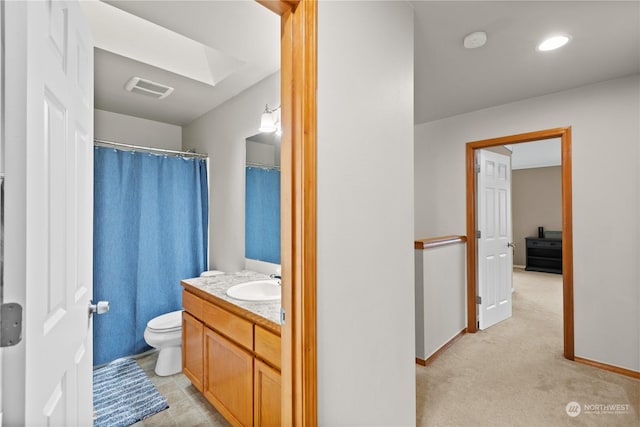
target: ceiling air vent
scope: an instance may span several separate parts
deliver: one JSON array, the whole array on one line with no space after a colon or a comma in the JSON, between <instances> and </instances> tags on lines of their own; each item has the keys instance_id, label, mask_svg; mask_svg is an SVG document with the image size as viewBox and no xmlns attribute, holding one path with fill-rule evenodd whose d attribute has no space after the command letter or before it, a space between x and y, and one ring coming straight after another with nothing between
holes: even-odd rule
<instances>
[{"instance_id":1,"label":"ceiling air vent","mask_svg":"<svg viewBox=\"0 0 640 427\"><path fill-rule=\"evenodd\" d=\"M168 96L173 92L174 88L162 84L138 77L132 77L127 83L125 87L127 91L150 96L160 99L166 98Z\"/></svg>"}]
</instances>

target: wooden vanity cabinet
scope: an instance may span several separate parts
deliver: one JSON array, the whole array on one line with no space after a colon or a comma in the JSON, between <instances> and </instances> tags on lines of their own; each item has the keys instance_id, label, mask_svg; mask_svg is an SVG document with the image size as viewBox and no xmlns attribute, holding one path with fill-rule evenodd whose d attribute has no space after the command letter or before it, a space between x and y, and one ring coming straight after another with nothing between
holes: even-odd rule
<instances>
[{"instance_id":1,"label":"wooden vanity cabinet","mask_svg":"<svg viewBox=\"0 0 640 427\"><path fill-rule=\"evenodd\" d=\"M254 379L254 426L260 427L281 426L281 373L258 359L255 360Z\"/></svg>"},{"instance_id":2,"label":"wooden vanity cabinet","mask_svg":"<svg viewBox=\"0 0 640 427\"><path fill-rule=\"evenodd\" d=\"M255 333L254 348L256 356L254 372L254 426L280 426L281 402L281 373L279 369L281 368L281 337L256 324L254 332ZM269 366L266 362L270 363L273 366Z\"/></svg>"},{"instance_id":3,"label":"wooden vanity cabinet","mask_svg":"<svg viewBox=\"0 0 640 427\"><path fill-rule=\"evenodd\" d=\"M257 356L277 368L278 370L281 369L281 337L256 324L255 329L255 340L254 349Z\"/></svg>"},{"instance_id":4,"label":"wooden vanity cabinet","mask_svg":"<svg viewBox=\"0 0 640 427\"><path fill-rule=\"evenodd\" d=\"M184 309L182 319L182 356L183 372L198 391L203 392L204 378L204 358L203 348L204 326L202 321L200 320L203 316L204 301L193 294L183 291L183 305Z\"/></svg>"},{"instance_id":5,"label":"wooden vanity cabinet","mask_svg":"<svg viewBox=\"0 0 640 427\"><path fill-rule=\"evenodd\" d=\"M188 313L183 311L182 329L183 337L182 349L183 373L191 382L198 391L203 392L204 366L203 352L204 336L204 324Z\"/></svg>"},{"instance_id":6,"label":"wooden vanity cabinet","mask_svg":"<svg viewBox=\"0 0 640 427\"><path fill-rule=\"evenodd\" d=\"M253 355L207 327L205 333L205 368L204 395L232 425L253 426Z\"/></svg>"},{"instance_id":7,"label":"wooden vanity cabinet","mask_svg":"<svg viewBox=\"0 0 640 427\"><path fill-rule=\"evenodd\" d=\"M272 331L250 320L216 305L184 289L183 294L183 373L204 396L232 424L238 426L279 426L281 409L280 336Z\"/></svg>"}]
</instances>

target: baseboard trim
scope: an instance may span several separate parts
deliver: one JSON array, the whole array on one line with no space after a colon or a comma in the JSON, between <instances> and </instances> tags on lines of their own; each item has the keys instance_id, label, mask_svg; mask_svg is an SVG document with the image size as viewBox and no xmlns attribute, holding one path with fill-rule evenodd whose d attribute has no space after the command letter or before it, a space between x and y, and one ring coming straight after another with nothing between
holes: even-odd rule
<instances>
[{"instance_id":1,"label":"baseboard trim","mask_svg":"<svg viewBox=\"0 0 640 427\"><path fill-rule=\"evenodd\" d=\"M583 364L616 373L622 375L637 379L640 379L640 372L635 371L603 363L575 356L574 355L574 361Z\"/></svg>"},{"instance_id":2,"label":"baseboard trim","mask_svg":"<svg viewBox=\"0 0 640 427\"><path fill-rule=\"evenodd\" d=\"M467 328L461 329L461 331L448 341L425 360L416 357L416 363L422 366L426 366L432 362L443 352L448 348L463 335L467 332Z\"/></svg>"}]
</instances>

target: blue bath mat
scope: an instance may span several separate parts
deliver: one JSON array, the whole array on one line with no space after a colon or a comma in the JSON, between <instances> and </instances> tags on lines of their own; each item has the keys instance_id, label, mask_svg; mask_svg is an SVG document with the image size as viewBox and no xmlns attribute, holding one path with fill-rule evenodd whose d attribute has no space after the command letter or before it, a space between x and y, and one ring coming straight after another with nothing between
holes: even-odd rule
<instances>
[{"instance_id":1,"label":"blue bath mat","mask_svg":"<svg viewBox=\"0 0 640 427\"><path fill-rule=\"evenodd\" d=\"M138 421L157 413L169 407L167 400L158 391L134 359L121 359L93 371L93 379L94 427L122 427L131 425Z\"/></svg>"}]
</instances>

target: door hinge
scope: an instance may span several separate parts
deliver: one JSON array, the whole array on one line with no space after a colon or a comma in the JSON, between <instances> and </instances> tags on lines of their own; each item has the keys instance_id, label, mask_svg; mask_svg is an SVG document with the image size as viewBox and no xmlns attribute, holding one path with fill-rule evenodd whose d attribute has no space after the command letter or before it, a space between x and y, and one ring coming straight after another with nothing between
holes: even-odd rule
<instances>
[{"instance_id":1,"label":"door hinge","mask_svg":"<svg viewBox=\"0 0 640 427\"><path fill-rule=\"evenodd\" d=\"M479 163L476 163L475 166L475 171L476 173L480 173L481 169L481 167Z\"/></svg>"},{"instance_id":2,"label":"door hinge","mask_svg":"<svg viewBox=\"0 0 640 427\"><path fill-rule=\"evenodd\" d=\"M476 304L478 304L478 305L482 304L482 300L481 296L477 296L476 299Z\"/></svg>"},{"instance_id":3,"label":"door hinge","mask_svg":"<svg viewBox=\"0 0 640 427\"><path fill-rule=\"evenodd\" d=\"M285 313L286 315L284 308L281 307L280 314L280 324L283 325L285 324Z\"/></svg>"},{"instance_id":4,"label":"door hinge","mask_svg":"<svg viewBox=\"0 0 640 427\"><path fill-rule=\"evenodd\" d=\"M22 340L22 308L20 304L14 303L5 303L0 306L0 347L7 347L16 345Z\"/></svg>"},{"instance_id":5,"label":"door hinge","mask_svg":"<svg viewBox=\"0 0 640 427\"><path fill-rule=\"evenodd\" d=\"M481 231L479 230L477 230L476 234L476 238L480 239L481 237Z\"/></svg>"}]
</instances>

